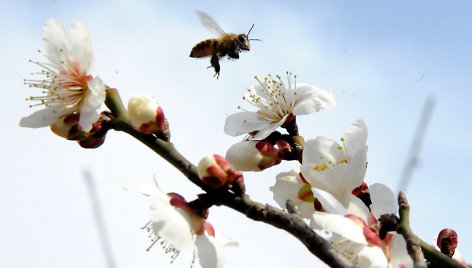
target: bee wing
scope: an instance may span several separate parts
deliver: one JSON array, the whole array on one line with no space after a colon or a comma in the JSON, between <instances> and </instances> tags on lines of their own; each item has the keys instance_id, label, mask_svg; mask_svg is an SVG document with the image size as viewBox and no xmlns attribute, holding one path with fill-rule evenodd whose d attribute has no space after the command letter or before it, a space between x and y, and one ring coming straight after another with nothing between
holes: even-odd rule
<instances>
[{"instance_id":1,"label":"bee wing","mask_svg":"<svg viewBox=\"0 0 472 268\"><path fill-rule=\"evenodd\" d=\"M222 36L226 35L226 34L218 24L206 13L202 11L198 11L197 9L197 14L199 17L202 24L208 29Z\"/></svg>"}]
</instances>

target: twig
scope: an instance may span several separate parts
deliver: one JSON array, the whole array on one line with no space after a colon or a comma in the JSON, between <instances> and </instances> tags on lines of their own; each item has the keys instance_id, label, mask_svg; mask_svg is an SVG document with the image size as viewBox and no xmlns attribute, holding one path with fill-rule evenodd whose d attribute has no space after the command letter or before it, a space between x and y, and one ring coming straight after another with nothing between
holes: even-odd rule
<instances>
[{"instance_id":1,"label":"twig","mask_svg":"<svg viewBox=\"0 0 472 268\"><path fill-rule=\"evenodd\" d=\"M463 268L465 267L458 262L437 250L433 247L424 241L420 239L419 238L420 245L423 251L425 258L431 263L435 265L435 267L450 267L459 268Z\"/></svg>"},{"instance_id":2,"label":"twig","mask_svg":"<svg viewBox=\"0 0 472 268\"><path fill-rule=\"evenodd\" d=\"M444 254L434 248L416 236L412 231L409 225L409 210L410 208L408 202L404 193L400 192L398 197L399 207L400 223L398 231L401 235L402 234L407 243L407 248L410 255L414 262L415 267L427 267L424 261L425 257L432 265L432 267L441 267L464 268L461 264Z\"/></svg>"},{"instance_id":3,"label":"twig","mask_svg":"<svg viewBox=\"0 0 472 268\"><path fill-rule=\"evenodd\" d=\"M407 244L407 249L409 254L413 261L415 268L427 268L424 258L423 253L420 247L420 241L412 231L409 224L409 216L410 208L408 202L404 193L400 191L398 199L399 208L400 224L398 228L398 232L403 236Z\"/></svg>"}]
</instances>

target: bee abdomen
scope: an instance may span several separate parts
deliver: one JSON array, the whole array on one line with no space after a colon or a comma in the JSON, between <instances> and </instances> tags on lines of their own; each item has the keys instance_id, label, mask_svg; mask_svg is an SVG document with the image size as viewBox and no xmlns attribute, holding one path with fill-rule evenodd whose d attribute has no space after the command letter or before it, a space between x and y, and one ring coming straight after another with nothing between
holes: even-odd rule
<instances>
[{"instance_id":1,"label":"bee abdomen","mask_svg":"<svg viewBox=\"0 0 472 268\"><path fill-rule=\"evenodd\" d=\"M190 55L190 57L194 57L196 58L208 56L212 55L213 43L214 45L215 39L208 39L203 41L202 41L195 45L192 49Z\"/></svg>"}]
</instances>

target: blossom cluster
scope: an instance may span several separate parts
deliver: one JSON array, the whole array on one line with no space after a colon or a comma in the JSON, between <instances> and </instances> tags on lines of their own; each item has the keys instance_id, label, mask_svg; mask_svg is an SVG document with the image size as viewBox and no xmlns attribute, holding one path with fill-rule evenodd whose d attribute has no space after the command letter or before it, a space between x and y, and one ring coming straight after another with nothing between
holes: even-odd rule
<instances>
[{"instance_id":1,"label":"blossom cluster","mask_svg":"<svg viewBox=\"0 0 472 268\"><path fill-rule=\"evenodd\" d=\"M385 185L378 183L368 185L365 179L367 168L367 147L368 129L364 120L358 119L348 125L339 139L333 139L322 136L306 140L299 132L296 120L297 116L335 108L336 102L332 92L309 84L297 83L296 77L287 71L286 81L280 76L255 77L256 85L250 86L243 92L243 98L258 110L252 111L239 107L242 111L228 116L224 125L225 133L232 136L246 135L245 139L229 147L225 157L215 154L204 157L194 169L190 166L184 171L197 177L197 184L207 192L188 202L181 194L164 192L157 184L124 183L123 189L139 192L154 199L150 211L150 220L144 227L151 235L151 247L158 242L174 261L183 249L193 251L193 262L197 261L203 267L224 267L223 247L238 244L217 231L207 220L210 208L217 203L210 198L228 193L238 196L245 196L244 172L262 172L279 164L283 161L291 161L294 168L278 173L271 189L274 201L283 209L301 217L309 228L325 235L337 253L343 256L357 267L413 267L413 262L408 253L405 239L396 230L398 205L395 200L395 194ZM163 109L154 98L147 96L136 96L131 99L121 115L109 106L111 111L100 111L101 104L111 97L111 91L98 76L91 76L92 51L90 37L83 23L76 22L67 31L57 20L49 19L44 26L44 55L48 62L31 61L42 68L38 75L43 78L24 80L28 86L41 89L42 95L27 98L36 103L30 106L45 106L41 109L21 119L20 126L36 128L49 126L54 133L66 139L78 141L81 146L87 148L96 148L104 143L108 129L125 129L143 140L168 142L170 138L169 125ZM445 229L438 237L437 246L452 257L456 254L457 235L453 230Z\"/></svg>"}]
</instances>

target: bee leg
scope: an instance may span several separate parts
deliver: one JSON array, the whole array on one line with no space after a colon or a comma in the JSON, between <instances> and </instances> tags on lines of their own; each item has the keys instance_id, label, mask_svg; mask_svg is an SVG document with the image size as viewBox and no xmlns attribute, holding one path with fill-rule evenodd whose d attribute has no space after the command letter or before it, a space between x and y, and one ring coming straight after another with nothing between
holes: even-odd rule
<instances>
[{"instance_id":1,"label":"bee leg","mask_svg":"<svg viewBox=\"0 0 472 268\"><path fill-rule=\"evenodd\" d=\"M213 76L217 76L218 79L220 71L220 66L218 57L216 54L212 56L210 62L211 62L211 66L208 66L210 67L208 68L213 67L215 71L215 75Z\"/></svg>"},{"instance_id":2,"label":"bee leg","mask_svg":"<svg viewBox=\"0 0 472 268\"><path fill-rule=\"evenodd\" d=\"M215 75L213 75L217 77L217 79L219 78L220 70L219 58L217 54L218 44L218 42L214 42L212 50L212 55L210 61L211 65L207 68L209 68L213 67L215 71Z\"/></svg>"}]
</instances>

